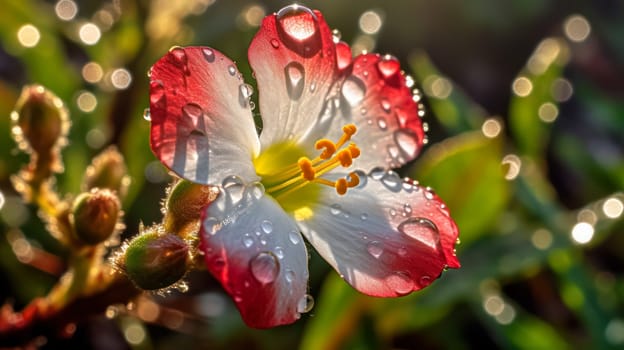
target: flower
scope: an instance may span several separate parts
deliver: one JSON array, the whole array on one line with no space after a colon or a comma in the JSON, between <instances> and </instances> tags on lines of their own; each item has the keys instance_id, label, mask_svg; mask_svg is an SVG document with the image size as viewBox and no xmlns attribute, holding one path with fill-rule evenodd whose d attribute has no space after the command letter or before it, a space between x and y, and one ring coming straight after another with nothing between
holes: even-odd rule
<instances>
[{"instance_id":1,"label":"flower","mask_svg":"<svg viewBox=\"0 0 624 350\"><path fill-rule=\"evenodd\" d=\"M427 286L447 268L460 267L454 251L458 230L443 202L430 190L409 179L403 179L389 169L400 166L416 157L425 141L420 105L410 90L413 83L401 70L397 58L365 53L353 58L348 45L334 38L321 13L298 5L291 5L265 18L250 46L248 55L259 89L259 107L263 117L261 134L257 134L252 113L251 86L244 83L234 63L220 52L208 47L174 47L151 68L150 75L151 148L162 163L182 178L201 184L219 186L220 196L204 210L200 232L202 249L207 267L233 298L245 322L251 327L264 328L293 322L310 307L311 297L306 294L308 276L306 247L301 234L347 282L362 293L382 297L402 296Z\"/></svg>"}]
</instances>

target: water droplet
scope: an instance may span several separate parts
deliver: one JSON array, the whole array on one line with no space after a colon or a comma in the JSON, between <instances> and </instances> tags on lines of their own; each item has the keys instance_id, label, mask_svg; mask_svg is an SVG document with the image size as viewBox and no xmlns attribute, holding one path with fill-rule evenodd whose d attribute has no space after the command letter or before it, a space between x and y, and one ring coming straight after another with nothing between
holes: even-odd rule
<instances>
[{"instance_id":1,"label":"water droplet","mask_svg":"<svg viewBox=\"0 0 624 350\"><path fill-rule=\"evenodd\" d=\"M243 239L243 243L246 248L248 248L252 246L254 242L252 236L248 233L244 235Z\"/></svg>"},{"instance_id":2,"label":"water droplet","mask_svg":"<svg viewBox=\"0 0 624 350\"><path fill-rule=\"evenodd\" d=\"M248 84L241 84L239 87L239 103L241 107L245 108L249 106L249 101L253 93L253 88Z\"/></svg>"},{"instance_id":3,"label":"water droplet","mask_svg":"<svg viewBox=\"0 0 624 350\"><path fill-rule=\"evenodd\" d=\"M424 195L426 199L431 200L434 198L434 192L432 188L428 187L427 187L424 192Z\"/></svg>"},{"instance_id":4,"label":"water droplet","mask_svg":"<svg viewBox=\"0 0 624 350\"><path fill-rule=\"evenodd\" d=\"M332 39L334 43L335 44L339 43L341 39L341 32L337 29L333 29L332 32Z\"/></svg>"},{"instance_id":5,"label":"water droplet","mask_svg":"<svg viewBox=\"0 0 624 350\"><path fill-rule=\"evenodd\" d=\"M411 214L412 210L411 205L409 203L405 203L403 208L405 213L407 214Z\"/></svg>"},{"instance_id":6,"label":"water droplet","mask_svg":"<svg viewBox=\"0 0 624 350\"><path fill-rule=\"evenodd\" d=\"M390 102L386 99L382 99L381 102L381 106L383 111L387 113L389 113L391 110L391 106Z\"/></svg>"},{"instance_id":7,"label":"water droplet","mask_svg":"<svg viewBox=\"0 0 624 350\"><path fill-rule=\"evenodd\" d=\"M314 93L316 89L316 82L312 82L310 85L310 89L309 87L311 93Z\"/></svg>"},{"instance_id":8,"label":"water droplet","mask_svg":"<svg viewBox=\"0 0 624 350\"><path fill-rule=\"evenodd\" d=\"M256 280L262 284L267 284L273 282L279 274L280 265L275 255L270 252L259 252L250 262L250 269L252 274Z\"/></svg>"},{"instance_id":9,"label":"water droplet","mask_svg":"<svg viewBox=\"0 0 624 350\"><path fill-rule=\"evenodd\" d=\"M328 125L331 120L335 117L337 110L337 102L335 99L331 98L329 99L328 99L324 102L324 106L322 112L319 116L319 118L318 123L320 128L323 126Z\"/></svg>"},{"instance_id":10,"label":"water droplet","mask_svg":"<svg viewBox=\"0 0 624 350\"><path fill-rule=\"evenodd\" d=\"M290 240L292 244L297 245L300 241L300 236L299 232L293 230L289 232L289 240Z\"/></svg>"},{"instance_id":11,"label":"water droplet","mask_svg":"<svg viewBox=\"0 0 624 350\"><path fill-rule=\"evenodd\" d=\"M342 86L341 93L344 99L347 103L353 107L357 105L362 101L364 97L366 92L366 88L364 84L361 80L354 76L349 76L344 82Z\"/></svg>"},{"instance_id":12,"label":"water droplet","mask_svg":"<svg viewBox=\"0 0 624 350\"><path fill-rule=\"evenodd\" d=\"M264 194L265 190L263 185L259 182L255 182L246 187L245 192L247 198L256 199L256 200L261 198Z\"/></svg>"},{"instance_id":13,"label":"water droplet","mask_svg":"<svg viewBox=\"0 0 624 350\"><path fill-rule=\"evenodd\" d=\"M266 245L267 243L267 241L265 239L261 239L260 242L262 245Z\"/></svg>"},{"instance_id":14,"label":"water droplet","mask_svg":"<svg viewBox=\"0 0 624 350\"><path fill-rule=\"evenodd\" d=\"M399 149L397 146L393 145L388 145L387 147L388 155L389 155L391 159L396 160L399 156Z\"/></svg>"},{"instance_id":15,"label":"water droplet","mask_svg":"<svg viewBox=\"0 0 624 350\"><path fill-rule=\"evenodd\" d=\"M205 219L203 223L204 231L212 235L213 235L220 229L222 225L221 220L218 219L214 217L209 217Z\"/></svg>"},{"instance_id":16,"label":"water droplet","mask_svg":"<svg viewBox=\"0 0 624 350\"><path fill-rule=\"evenodd\" d=\"M392 274L386 278L386 284L394 291L399 295L404 295L408 294L414 290L415 283L410 276L408 272L399 271Z\"/></svg>"},{"instance_id":17,"label":"water droplet","mask_svg":"<svg viewBox=\"0 0 624 350\"><path fill-rule=\"evenodd\" d=\"M416 134L412 131L408 129L401 129L396 131L395 131L393 136L395 142L405 157L412 159L418 154L419 149Z\"/></svg>"},{"instance_id":18,"label":"water droplet","mask_svg":"<svg viewBox=\"0 0 624 350\"><path fill-rule=\"evenodd\" d=\"M243 300L242 296L238 295L235 295L234 298L233 298L236 303L241 303Z\"/></svg>"},{"instance_id":19,"label":"water droplet","mask_svg":"<svg viewBox=\"0 0 624 350\"><path fill-rule=\"evenodd\" d=\"M296 276L294 271L290 270L286 270L285 274L285 278L288 283L292 283L295 279Z\"/></svg>"},{"instance_id":20,"label":"water droplet","mask_svg":"<svg viewBox=\"0 0 624 350\"><path fill-rule=\"evenodd\" d=\"M394 217L395 215L396 217L396 210L392 209L390 209L389 212L390 216Z\"/></svg>"},{"instance_id":21,"label":"water droplet","mask_svg":"<svg viewBox=\"0 0 624 350\"><path fill-rule=\"evenodd\" d=\"M363 212L360 216L360 218L362 221L366 221L368 218L368 214L364 213Z\"/></svg>"},{"instance_id":22,"label":"water droplet","mask_svg":"<svg viewBox=\"0 0 624 350\"><path fill-rule=\"evenodd\" d=\"M174 64L177 66L187 70L188 58L184 49L185 48L179 47L172 47L169 52L173 55L174 60Z\"/></svg>"},{"instance_id":23,"label":"water droplet","mask_svg":"<svg viewBox=\"0 0 624 350\"><path fill-rule=\"evenodd\" d=\"M394 192L397 192L401 190L403 182L399 175L396 172L392 171L387 171L382 178L381 181L384 186L390 190Z\"/></svg>"},{"instance_id":24,"label":"water droplet","mask_svg":"<svg viewBox=\"0 0 624 350\"><path fill-rule=\"evenodd\" d=\"M279 246L277 246L274 248L274 252L275 254L280 260L284 258L284 253L283 249Z\"/></svg>"},{"instance_id":25,"label":"water droplet","mask_svg":"<svg viewBox=\"0 0 624 350\"><path fill-rule=\"evenodd\" d=\"M264 233L269 234L273 231L273 224L268 220L263 220L261 224L261 228Z\"/></svg>"},{"instance_id":26,"label":"water droplet","mask_svg":"<svg viewBox=\"0 0 624 350\"><path fill-rule=\"evenodd\" d=\"M382 255L383 251L383 247L381 243L377 241L372 241L367 244L367 250L374 258L378 258Z\"/></svg>"},{"instance_id":27,"label":"water droplet","mask_svg":"<svg viewBox=\"0 0 624 350\"><path fill-rule=\"evenodd\" d=\"M202 53L206 61L210 62L210 63L214 62L216 57L213 50L209 48L202 48Z\"/></svg>"},{"instance_id":28,"label":"water droplet","mask_svg":"<svg viewBox=\"0 0 624 350\"><path fill-rule=\"evenodd\" d=\"M419 280L420 286L424 288L425 287L426 287L432 283L432 279L430 276L424 275Z\"/></svg>"},{"instance_id":29,"label":"water droplet","mask_svg":"<svg viewBox=\"0 0 624 350\"><path fill-rule=\"evenodd\" d=\"M374 167L370 172L369 174L371 178L372 178L375 180L381 180L384 176L386 174L386 170L382 167Z\"/></svg>"},{"instance_id":30,"label":"water droplet","mask_svg":"<svg viewBox=\"0 0 624 350\"><path fill-rule=\"evenodd\" d=\"M316 33L316 25L317 17L312 10L304 6L296 4L293 4L285 7L278 11L276 16L281 30L291 39L298 42L303 42L313 37ZM306 19L302 19L301 16L309 16L314 20L310 21Z\"/></svg>"},{"instance_id":31,"label":"water droplet","mask_svg":"<svg viewBox=\"0 0 624 350\"><path fill-rule=\"evenodd\" d=\"M271 38L270 43L272 46L272 47L276 49L279 48L280 44L278 40L276 39L272 39Z\"/></svg>"},{"instance_id":32,"label":"water droplet","mask_svg":"<svg viewBox=\"0 0 624 350\"><path fill-rule=\"evenodd\" d=\"M151 81L150 84L150 103L153 105L158 105L164 102L165 100L165 90L163 85L162 82L158 81Z\"/></svg>"},{"instance_id":33,"label":"water droplet","mask_svg":"<svg viewBox=\"0 0 624 350\"><path fill-rule=\"evenodd\" d=\"M292 61L285 66L284 71L287 91L290 98L294 100L298 100L302 95L304 89L305 81L305 70L302 64L296 61Z\"/></svg>"},{"instance_id":34,"label":"water droplet","mask_svg":"<svg viewBox=\"0 0 624 350\"><path fill-rule=\"evenodd\" d=\"M460 245L461 243L461 241L459 237L456 239L456 245Z\"/></svg>"},{"instance_id":35,"label":"water droplet","mask_svg":"<svg viewBox=\"0 0 624 350\"><path fill-rule=\"evenodd\" d=\"M144 111L143 116L144 120L149 121L151 121L150 109L149 108L145 108Z\"/></svg>"},{"instance_id":36,"label":"water droplet","mask_svg":"<svg viewBox=\"0 0 624 350\"><path fill-rule=\"evenodd\" d=\"M406 248L405 247L401 247L397 250L397 254L402 257L405 257L406 256L408 252Z\"/></svg>"},{"instance_id":37,"label":"water droplet","mask_svg":"<svg viewBox=\"0 0 624 350\"><path fill-rule=\"evenodd\" d=\"M379 71L384 78L389 78L395 74L400 71L400 62L394 56L390 55L385 55L382 59L377 62L377 67Z\"/></svg>"},{"instance_id":38,"label":"water droplet","mask_svg":"<svg viewBox=\"0 0 624 350\"><path fill-rule=\"evenodd\" d=\"M385 131L387 128L387 122L385 118L383 117L379 117L377 120L377 124L380 129Z\"/></svg>"},{"instance_id":39,"label":"water droplet","mask_svg":"<svg viewBox=\"0 0 624 350\"><path fill-rule=\"evenodd\" d=\"M366 115L367 113L367 109L363 107L360 109L361 115Z\"/></svg>"},{"instance_id":40,"label":"water droplet","mask_svg":"<svg viewBox=\"0 0 624 350\"><path fill-rule=\"evenodd\" d=\"M297 308L297 312L302 313L306 313L310 311L313 308L314 304L314 300L312 296L308 294L306 294L298 301Z\"/></svg>"},{"instance_id":41,"label":"water droplet","mask_svg":"<svg viewBox=\"0 0 624 350\"><path fill-rule=\"evenodd\" d=\"M231 76L235 76L237 70L236 69L233 65L229 65L231 66L228 66L228 72Z\"/></svg>"},{"instance_id":42,"label":"water droplet","mask_svg":"<svg viewBox=\"0 0 624 350\"><path fill-rule=\"evenodd\" d=\"M336 203L337 204L332 204L330 208L330 211L332 215L339 215L341 212L341 207L340 205Z\"/></svg>"},{"instance_id":43,"label":"water droplet","mask_svg":"<svg viewBox=\"0 0 624 350\"><path fill-rule=\"evenodd\" d=\"M412 238L425 244L434 249L438 249L440 244L440 234L438 229L434 222L429 219L420 217L413 218L409 218L397 226L398 231Z\"/></svg>"},{"instance_id":44,"label":"water droplet","mask_svg":"<svg viewBox=\"0 0 624 350\"><path fill-rule=\"evenodd\" d=\"M238 176L234 175L229 175L223 179L222 184L223 189L227 190L231 187L236 187L243 186L244 182L242 178Z\"/></svg>"}]
</instances>

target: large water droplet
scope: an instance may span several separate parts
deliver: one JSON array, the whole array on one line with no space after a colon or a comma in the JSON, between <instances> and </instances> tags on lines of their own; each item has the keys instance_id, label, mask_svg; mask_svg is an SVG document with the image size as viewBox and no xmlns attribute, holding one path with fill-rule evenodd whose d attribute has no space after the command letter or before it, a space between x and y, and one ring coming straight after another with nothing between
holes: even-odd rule
<instances>
[{"instance_id":1,"label":"large water droplet","mask_svg":"<svg viewBox=\"0 0 624 350\"><path fill-rule=\"evenodd\" d=\"M300 234L299 232L292 230L294 231L290 231L288 235L289 235L289 240L290 240L292 244L297 245L300 241Z\"/></svg>"},{"instance_id":2,"label":"large water droplet","mask_svg":"<svg viewBox=\"0 0 624 350\"><path fill-rule=\"evenodd\" d=\"M416 217L414 218L409 218L400 224L397 229L402 233L412 238L425 244L434 249L439 249L440 241L440 234L438 229L434 222L429 219L420 217Z\"/></svg>"},{"instance_id":3,"label":"large water droplet","mask_svg":"<svg viewBox=\"0 0 624 350\"><path fill-rule=\"evenodd\" d=\"M282 31L292 39L301 42L310 39L316 32L316 25L317 17L312 10L304 6L294 4L283 8L277 12L277 19ZM302 16L310 16L313 20L311 21L306 18L302 18Z\"/></svg>"},{"instance_id":4,"label":"large water droplet","mask_svg":"<svg viewBox=\"0 0 624 350\"><path fill-rule=\"evenodd\" d=\"M402 129L395 131L393 136L396 144L404 155L406 157L411 159L417 156L419 150L418 145L417 138L416 134L412 131L407 129Z\"/></svg>"},{"instance_id":5,"label":"large water droplet","mask_svg":"<svg viewBox=\"0 0 624 350\"><path fill-rule=\"evenodd\" d=\"M172 55L174 59L174 61L173 59L175 65L182 68L186 71L188 63L188 58L184 49L185 48L179 47L174 47L169 50Z\"/></svg>"},{"instance_id":6,"label":"large water droplet","mask_svg":"<svg viewBox=\"0 0 624 350\"><path fill-rule=\"evenodd\" d=\"M397 58L391 55L386 55L381 58L377 63L377 67L379 71L384 78L389 78L395 74L400 71L400 63Z\"/></svg>"},{"instance_id":7,"label":"large water droplet","mask_svg":"<svg viewBox=\"0 0 624 350\"><path fill-rule=\"evenodd\" d=\"M358 105L362 101L364 97L366 92L366 88L364 83L358 78L354 76L349 76L344 82L342 86L341 93L344 99L347 103L353 107Z\"/></svg>"},{"instance_id":8,"label":"large water droplet","mask_svg":"<svg viewBox=\"0 0 624 350\"><path fill-rule=\"evenodd\" d=\"M302 313L306 313L310 311L313 308L314 304L314 300L312 296L308 294L306 294L298 301L297 306L297 312Z\"/></svg>"},{"instance_id":9,"label":"large water droplet","mask_svg":"<svg viewBox=\"0 0 624 350\"><path fill-rule=\"evenodd\" d=\"M265 191L264 186L259 182L254 182L245 188L245 194L247 198L256 200L261 198L264 195Z\"/></svg>"},{"instance_id":10,"label":"large water droplet","mask_svg":"<svg viewBox=\"0 0 624 350\"><path fill-rule=\"evenodd\" d=\"M414 290L415 284L413 280L410 276L408 272L399 271L392 274L386 278L386 284L394 291L399 295L404 295L408 294Z\"/></svg>"},{"instance_id":11,"label":"large water droplet","mask_svg":"<svg viewBox=\"0 0 624 350\"><path fill-rule=\"evenodd\" d=\"M261 224L261 228L264 233L269 234L273 231L273 226L272 222L268 220L264 220Z\"/></svg>"},{"instance_id":12,"label":"large water droplet","mask_svg":"<svg viewBox=\"0 0 624 350\"><path fill-rule=\"evenodd\" d=\"M262 284L266 284L274 282L279 273L280 266L278 261L274 254L270 252L259 252L250 262L250 269L252 274L256 280Z\"/></svg>"},{"instance_id":13,"label":"large water droplet","mask_svg":"<svg viewBox=\"0 0 624 350\"><path fill-rule=\"evenodd\" d=\"M374 167L370 172L369 174L372 179L377 180L381 180L384 176L386 174L386 170L382 167Z\"/></svg>"},{"instance_id":14,"label":"large water droplet","mask_svg":"<svg viewBox=\"0 0 624 350\"><path fill-rule=\"evenodd\" d=\"M234 175L229 175L223 179L221 186L226 190L227 190L231 187L236 187L245 185L244 184L244 182L242 178L238 176Z\"/></svg>"},{"instance_id":15,"label":"large water droplet","mask_svg":"<svg viewBox=\"0 0 624 350\"><path fill-rule=\"evenodd\" d=\"M302 64L296 61L292 61L285 66L284 70L286 86L288 94L292 100L296 100L300 98L303 92L305 83L305 70Z\"/></svg>"},{"instance_id":16,"label":"large water droplet","mask_svg":"<svg viewBox=\"0 0 624 350\"><path fill-rule=\"evenodd\" d=\"M382 255L383 251L383 247L381 243L377 241L372 241L367 244L367 250L374 258L378 258Z\"/></svg>"},{"instance_id":17,"label":"large water droplet","mask_svg":"<svg viewBox=\"0 0 624 350\"><path fill-rule=\"evenodd\" d=\"M387 171L382 178L381 181L384 186L390 190L394 192L397 192L401 190L403 181L397 173L393 171Z\"/></svg>"},{"instance_id":18,"label":"large water droplet","mask_svg":"<svg viewBox=\"0 0 624 350\"><path fill-rule=\"evenodd\" d=\"M206 61L210 62L210 63L214 62L216 57L214 52L212 49L208 48L202 48L202 53Z\"/></svg>"}]
</instances>

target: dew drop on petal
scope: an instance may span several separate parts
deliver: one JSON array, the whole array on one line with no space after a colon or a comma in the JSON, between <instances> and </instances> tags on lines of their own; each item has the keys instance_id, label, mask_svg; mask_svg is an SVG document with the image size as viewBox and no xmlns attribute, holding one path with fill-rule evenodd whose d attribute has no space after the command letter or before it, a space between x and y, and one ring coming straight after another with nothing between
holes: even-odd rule
<instances>
[{"instance_id":1,"label":"dew drop on petal","mask_svg":"<svg viewBox=\"0 0 624 350\"><path fill-rule=\"evenodd\" d=\"M283 249L279 246L277 246L274 248L274 252L277 258L280 259L280 260L284 258L284 253Z\"/></svg>"},{"instance_id":2,"label":"dew drop on petal","mask_svg":"<svg viewBox=\"0 0 624 350\"><path fill-rule=\"evenodd\" d=\"M389 55L385 55L382 59L377 62L377 67L382 76L386 78L389 78L395 74L400 71L400 62L393 56Z\"/></svg>"},{"instance_id":3,"label":"dew drop on petal","mask_svg":"<svg viewBox=\"0 0 624 350\"><path fill-rule=\"evenodd\" d=\"M150 109L149 108L145 108L144 111L143 116L144 120L149 121L151 121Z\"/></svg>"},{"instance_id":4,"label":"dew drop on petal","mask_svg":"<svg viewBox=\"0 0 624 350\"><path fill-rule=\"evenodd\" d=\"M382 255L383 251L383 247L381 243L377 241L372 241L367 244L367 250L371 256L372 255L374 258L378 258Z\"/></svg>"},{"instance_id":5,"label":"dew drop on petal","mask_svg":"<svg viewBox=\"0 0 624 350\"><path fill-rule=\"evenodd\" d=\"M271 39L270 42L271 46L276 49L279 48L280 44L278 40L276 39Z\"/></svg>"},{"instance_id":6,"label":"dew drop on petal","mask_svg":"<svg viewBox=\"0 0 624 350\"><path fill-rule=\"evenodd\" d=\"M371 178L372 178L375 180L381 180L384 176L386 173L385 169L382 167L376 167L372 169L369 174Z\"/></svg>"},{"instance_id":7,"label":"dew drop on petal","mask_svg":"<svg viewBox=\"0 0 624 350\"><path fill-rule=\"evenodd\" d=\"M332 98L328 98L324 103L324 106L322 110L322 113L320 113L318 123L320 128L321 127L327 125L331 122L336 115L337 110L336 101L336 100Z\"/></svg>"},{"instance_id":8,"label":"dew drop on petal","mask_svg":"<svg viewBox=\"0 0 624 350\"><path fill-rule=\"evenodd\" d=\"M407 214L411 214L412 210L411 205L409 203L405 203L403 207L405 213Z\"/></svg>"},{"instance_id":9,"label":"dew drop on petal","mask_svg":"<svg viewBox=\"0 0 624 350\"><path fill-rule=\"evenodd\" d=\"M395 131L393 136L395 142L405 157L410 158L415 158L419 150L418 147L417 137L411 130L403 129Z\"/></svg>"},{"instance_id":10,"label":"dew drop on petal","mask_svg":"<svg viewBox=\"0 0 624 350\"><path fill-rule=\"evenodd\" d=\"M244 184L244 182L242 178L238 176L234 175L229 175L223 179L221 186L226 190L227 190L232 187L236 187L245 185Z\"/></svg>"},{"instance_id":11,"label":"dew drop on petal","mask_svg":"<svg viewBox=\"0 0 624 350\"><path fill-rule=\"evenodd\" d=\"M300 313L306 313L310 311L313 308L314 304L314 300L312 296L308 294L306 294L298 301L297 306L297 311Z\"/></svg>"},{"instance_id":12,"label":"dew drop on petal","mask_svg":"<svg viewBox=\"0 0 624 350\"><path fill-rule=\"evenodd\" d=\"M391 110L391 106L390 102L386 99L382 99L380 103L383 111L387 113L389 113Z\"/></svg>"},{"instance_id":13,"label":"dew drop on petal","mask_svg":"<svg viewBox=\"0 0 624 350\"><path fill-rule=\"evenodd\" d=\"M288 235L289 235L289 240L290 240L292 244L297 245L300 241L300 236L299 232L297 232L293 230L294 231L290 231Z\"/></svg>"},{"instance_id":14,"label":"dew drop on petal","mask_svg":"<svg viewBox=\"0 0 624 350\"><path fill-rule=\"evenodd\" d=\"M231 76L235 76L236 72L236 68L232 65L231 64L228 68L228 72Z\"/></svg>"},{"instance_id":15,"label":"dew drop on petal","mask_svg":"<svg viewBox=\"0 0 624 350\"><path fill-rule=\"evenodd\" d=\"M305 70L301 63L294 61L292 61L285 66L284 71L287 91L290 98L294 100L298 100L301 96L303 92L305 83Z\"/></svg>"},{"instance_id":16,"label":"dew drop on petal","mask_svg":"<svg viewBox=\"0 0 624 350\"><path fill-rule=\"evenodd\" d=\"M202 48L202 51L201 49L204 58L207 62L211 63L215 61L216 57L213 50L209 48Z\"/></svg>"},{"instance_id":17,"label":"dew drop on petal","mask_svg":"<svg viewBox=\"0 0 624 350\"><path fill-rule=\"evenodd\" d=\"M332 215L338 215L342 212L340 204L335 203L337 204L332 204L330 208L330 211Z\"/></svg>"},{"instance_id":18,"label":"dew drop on petal","mask_svg":"<svg viewBox=\"0 0 624 350\"><path fill-rule=\"evenodd\" d=\"M353 76L349 76L344 82L342 86L341 93L345 101L351 106L355 106L359 104L363 99L365 95L366 91L365 84L358 78Z\"/></svg>"},{"instance_id":19,"label":"dew drop on petal","mask_svg":"<svg viewBox=\"0 0 624 350\"><path fill-rule=\"evenodd\" d=\"M366 221L368 219L368 215L367 213L363 213L360 215L360 219L363 221Z\"/></svg>"},{"instance_id":20,"label":"dew drop on petal","mask_svg":"<svg viewBox=\"0 0 624 350\"><path fill-rule=\"evenodd\" d=\"M436 225L430 219L419 217L409 218L400 224L397 229L402 233L412 238L425 244L434 249L438 249L440 244L440 234Z\"/></svg>"},{"instance_id":21,"label":"dew drop on petal","mask_svg":"<svg viewBox=\"0 0 624 350\"><path fill-rule=\"evenodd\" d=\"M392 274L386 278L386 284L394 291L399 295L404 295L408 294L414 290L415 283L414 282L407 272L399 271Z\"/></svg>"},{"instance_id":22,"label":"dew drop on petal","mask_svg":"<svg viewBox=\"0 0 624 350\"><path fill-rule=\"evenodd\" d=\"M432 278L429 276L425 275L421 277L420 277L419 281L420 285L422 288L426 287L432 283Z\"/></svg>"},{"instance_id":23,"label":"dew drop on petal","mask_svg":"<svg viewBox=\"0 0 624 350\"><path fill-rule=\"evenodd\" d=\"M243 243L246 248L248 248L252 246L254 242L254 241L250 234L248 233L244 235L243 239Z\"/></svg>"},{"instance_id":24,"label":"dew drop on petal","mask_svg":"<svg viewBox=\"0 0 624 350\"><path fill-rule=\"evenodd\" d=\"M151 81L150 84L150 103L154 105L163 102L165 98L165 91L162 82L158 81Z\"/></svg>"},{"instance_id":25,"label":"dew drop on petal","mask_svg":"<svg viewBox=\"0 0 624 350\"><path fill-rule=\"evenodd\" d=\"M276 16L281 30L291 39L295 41L302 42L307 40L316 34L316 22L317 18L313 11L304 6L295 4L293 5L287 6L278 11L277 16ZM302 20L299 16L305 16L310 15L314 21Z\"/></svg>"},{"instance_id":26,"label":"dew drop on petal","mask_svg":"<svg viewBox=\"0 0 624 350\"><path fill-rule=\"evenodd\" d=\"M379 117L377 120L377 125L379 128L380 129L385 131L387 128L387 122L385 118L383 117Z\"/></svg>"},{"instance_id":27,"label":"dew drop on petal","mask_svg":"<svg viewBox=\"0 0 624 350\"><path fill-rule=\"evenodd\" d=\"M296 276L294 271L290 270L286 270L285 274L285 278L288 283L292 283L295 279Z\"/></svg>"},{"instance_id":28,"label":"dew drop on petal","mask_svg":"<svg viewBox=\"0 0 624 350\"><path fill-rule=\"evenodd\" d=\"M352 53L350 48L347 44L343 42L336 43L336 61L338 69L342 70L351 65L352 61Z\"/></svg>"},{"instance_id":29,"label":"dew drop on petal","mask_svg":"<svg viewBox=\"0 0 624 350\"><path fill-rule=\"evenodd\" d=\"M250 262L250 269L253 276L256 280L262 284L266 284L274 282L279 273L280 266L276 257L273 253L267 252L259 252Z\"/></svg>"},{"instance_id":30,"label":"dew drop on petal","mask_svg":"<svg viewBox=\"0 0 624 350\"><path fill-rule=\"evenodd\" d=\"M184 48L178 47L173 47L169 52L171 53L174 59L174 60L175 65L184 69L187 69L188 62L188 58Z\"/></svg>"},{"instance_id":31,"label":"dew drop on petal","mask_svg":"<svg viewBox=\"0 0 624 350\"><path fill-rule=\"evenodd\" d=\"M268 220L264 220L261 224L261 228L264 233L269 234L273 231L273 224Z\"/></svg>"},{"instance_id":32,"label":"dew drop on petal","mask_svg":"<svg viewBox=\"0 0 624 350\"><path fill-rule=\"evenodd\" d=\"M382 184L391 191L396 192L400 191L402 187L403 182L399 175L393 171L387 171L383 176L381 179Z\"/></svg>"}]
</instances>

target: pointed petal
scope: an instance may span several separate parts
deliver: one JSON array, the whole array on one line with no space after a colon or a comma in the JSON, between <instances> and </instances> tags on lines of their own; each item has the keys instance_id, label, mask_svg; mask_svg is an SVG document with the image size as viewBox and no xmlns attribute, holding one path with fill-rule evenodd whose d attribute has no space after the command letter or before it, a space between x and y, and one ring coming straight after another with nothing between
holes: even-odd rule
<instances>
[{"instance_id":1,"label":"pointed petal","mask_svg":"<svg viewBox=\"0 0 624 350\"><path fill-rule=\"evenodd\" d=\"M282 141L290 140L299 141L314 126L321 112L325 98L337 77L335 50L331 32L320 12L311 10L299 5L291 5L272 15L266 16L260 29L250 45L248 56L258 84L260 110L263 116L263 130L260 137L263 147Z\"/></svg>"},{"instance_id":2,"label":"pointed petal","mask_svg":"<svg viewBox=\"0 0 624 350\"><path fill-rule=\"evenodd\" d=\"M156 62L150 72L150 94L151 146L152 150L162 163L178 175L188 180L205 184L219 184L222 179L229 175L235 174L251 181L256 179L251 160L259 151L259 144L248 100L251 90L245 85L233 62L218 51L205 47L176 47Z\"/></svg>"},{"instance_id":3,"label":"pointed petal","mask_svg":"<svg viewBox=\"0 0 624 350\"><path fill-rule=\"evenodd\" d=\"M350 66L344 69L336 110L337 114L328 130L328 139L338 139L342 133L341 127L347 123L354 123L358 128L357 134L353 137L353 141L366 146L357 162L359 168L370 170L375 166L384 165L388 168L396 168L415 158L420 153L425 137L420 115L422 107L418 101L419 97L412 95L411 89L407 85L406 78L401 70L399 61L390 55L382 56L378 54L363 54L356 57Z\"/></svg>"},{"instance_id":4,"label":"pointed petal","mask_svg":"<svg viewBox=\"0 0 624 350\"><path fill-rule=\"evenodd\" d=\"M208 269L221 283L226 291L232 296L246 324L256 328L265 328L291 323L297 320L305 307L308 275L307 264L307 254L304 242L295 223L272 198L265 196L261 185L253 184L246 187L239 181L225 187L217 200L209 206L204 214L201 232L201 246Z\"/></svg>"},{"instance_id":5,"label":"pointed petal","mask_svg":"<svg viewBox=\"0 0 624 350\"><path fill-rule=\"evenodd\" d=\"M454 253L458 230L442 201L429 190L401 179L393 172L377 171L366 177L362 172L360 186L348 190L344 196L337 195L331 188L324 189L319 204L312 208L313 213L298 223L305 237L339 274L356 289L368 295L386 297L404 295L425 287L438 278L445 268L458 268L459 263Z\"/></svg>"}]
</instances>

